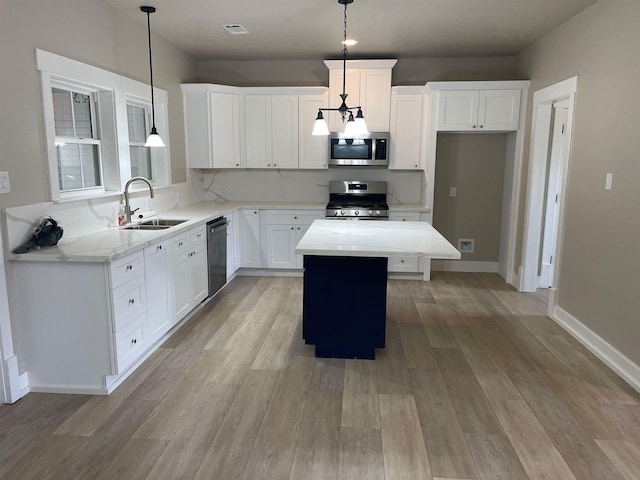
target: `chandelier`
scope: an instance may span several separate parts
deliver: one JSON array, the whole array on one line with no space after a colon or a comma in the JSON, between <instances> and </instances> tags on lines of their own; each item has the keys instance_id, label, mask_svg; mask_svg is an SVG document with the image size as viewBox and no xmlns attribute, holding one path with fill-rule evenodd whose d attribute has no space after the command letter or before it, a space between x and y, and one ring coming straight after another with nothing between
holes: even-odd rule
<instances>
[{"instance_id":1,"label":"chandelier","mask_svg":"<svg viewBox=\"0 0 640 480\"><path fill-rule=\"evenodd\" d=\"M346 101L347 95L345 91L346 83L346 64L348 51L346 46L355 44L355 42L347 40L347 8L348 4L353 3L354 0L338 0L338 3L344 5L344 27L342 56L343 62L343 75L341 101L341 105L337 108L320 108L313 129L312 135L329 135L328 127L323 115L323 111L336 111L340 113L343 123L347 120L344 133L346 137L352 138L369 133L367 129L361 106L351 107L347 106ZM357 111L355 117L353 111Z\"/></svg>"}]
</instances>

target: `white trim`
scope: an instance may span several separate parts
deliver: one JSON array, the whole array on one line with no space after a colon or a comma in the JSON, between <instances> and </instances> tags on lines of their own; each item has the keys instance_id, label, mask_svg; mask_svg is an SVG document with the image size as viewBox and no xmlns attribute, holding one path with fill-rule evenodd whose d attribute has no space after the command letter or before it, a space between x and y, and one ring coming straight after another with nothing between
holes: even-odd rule
<instances>
[{"instance_id":1,"label":"white trim","mask_svg":"<svg viewBox=\"0 0 640 480\"><path fill-rule=\"evenodd\" d=\"M614 347L570 314L558 306L555 306L551 318L575 338L591 352L609 367L633 388L640 393L640 367L634 363L628 358Z\"/></svg>"},{"instance_id":2,"label":"white trim","mask_svg":"<svg viewBox=\"0 0 640 480\"><path fill-rule=\"evenodd\" d=\"M397 59L380 59L378 60L346 60L346 69L392 69L398 61ZM343 60L323 60L328 69L343 69Z\"/></svg>"},{"instance_id":3,"label":"white trim","mask_svg":"<svg viewBox=\"0 0 640 480\"><path fill-rule=\"evenodd\" d=\"M553 103L565 99L569 99L569 108L566 129L566 148L569 149L564 156L563 172L562 176L565 186L568 179L567 171L572 140L573 119L575 107L575 97L577 89L577 76L575 76L535 92L533 98L533 116L532 120L528 176L521 265L522 269L518 290L524 292L535 292L537 285L539 253L541 246L542 213L545 202L545 183L550 122ZM564 221L564 208L566 197L566 188L562 188L559 206L558 233L554 279L557 282L562 249L562 244Z\"/></svg>"},{"instance_id":4,"label":"white trim","mask_svg":"<svg viewBox=\"0 0 640 480\"><path fill-rule=\"evenodd\" d=\"M431 271L438 271L461 272L488 273L498 273L498 262L482 261L449 260L434 260L431 261Z\"/></svg>"},{"instance_id":5,"label":"white trim","mask_svg":"<svg viewBox=\"0 0 640 480\"><path fill-rule=\"evenodd\" d=\"M513 81L455 81L451 82L447 81L441 82L428 82L426 86L428 93L436 91L459 90L528 90L530 84L530 80L515 80Z\"/></svg>"}]
</instances>

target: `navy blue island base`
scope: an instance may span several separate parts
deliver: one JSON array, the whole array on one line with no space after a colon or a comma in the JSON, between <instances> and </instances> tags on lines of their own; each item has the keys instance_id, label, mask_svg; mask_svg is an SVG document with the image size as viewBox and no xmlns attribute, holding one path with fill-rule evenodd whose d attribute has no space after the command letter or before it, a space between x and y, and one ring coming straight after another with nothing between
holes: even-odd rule
<instances>
[{"instance_id":1,"label":"navy blue island base","mask_svg":"<svg viewBox=\"0 0 640 480\"><path fill-rule=\"evenodd\" d=\"M388 257L360 257L304 255L303 309L303 338L306 344L315 345L315 356L327 358L344 358L375 359L375 348L385 348L387 269Z\"/></svg>"}]
</instances>

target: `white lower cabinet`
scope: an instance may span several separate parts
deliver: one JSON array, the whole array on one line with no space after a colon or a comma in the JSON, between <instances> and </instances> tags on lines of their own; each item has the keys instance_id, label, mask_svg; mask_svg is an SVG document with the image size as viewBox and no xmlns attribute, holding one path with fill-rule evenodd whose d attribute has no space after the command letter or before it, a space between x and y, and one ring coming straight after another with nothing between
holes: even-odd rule
<instances>
[{"instance_id":1,"label":"white lower cabinet","mask_svg":"<svg viewBox=\"0 0 640 480\"><path fill-rule=\"evenodd\" d=\"M170 294L170 284L168 260L168 241L163 241L144 248L145 276L146 292L148 301L147 304L147 315L150 341L154 341L162 337L173 325L173 300Z\"/></svg>"},{"instance_id":2,"label":"white lower cabinet","mask_svg":"<svg viewBox=\"0 0 640 480\"><path fill-rule=\"evenodd\" d=\"M238 252L238 231L237 212L232 212L225 215L227 222L227 280L230 280L235 274L239 267Z\"/></svg>"},{"instance_id":3,"label":"white lower cabinet","mask_svg":"<svg viewBox=\"0 0 640 480\"><path fill-rule=\"evenodd\" d=\"M295 247L315 219L325 218L325 211L293 210L267 210L266 215L266 246L267 268L280 269L299 269L303 267L303 257L295 254Z\"/></svg>"},{"instance_id":4,"label":"white lower cabinet","mask_svg":"<svg viewBox=\"0 0 640 480\"><path fill-rule=\"evenodd\" d=\"M202 225L193 229L171 238L169 242L169 273L173 304L173 323L177 323L202 301L206 298L208 292L206 238L206 226Z\"/></svg>"},{"instance_id":5,"label":"white lower cabinet","mask_svg":"<svg viewBox=\"0 0 640 480\"><path fill-rule=\"evenodd\" d=\"M421 263L419 257L390 257L388 264L388 272L418 273L420 270ZM421 221L420 212L401 211L391 211L389 214L389 221Z\"/></svg>"},{"instance_id":6,"label":"white lower cabinet","mask_svg":"<svg viewBox=\"0 0 640 480\"><path fill-rule=\"evenodd\" d=\"M238 245L239 259L239 266L247 268L262 268L262 263L260 229L260 211L256 209L241 209L236 212L237 218Z\"/></svg>"}]
</instances>

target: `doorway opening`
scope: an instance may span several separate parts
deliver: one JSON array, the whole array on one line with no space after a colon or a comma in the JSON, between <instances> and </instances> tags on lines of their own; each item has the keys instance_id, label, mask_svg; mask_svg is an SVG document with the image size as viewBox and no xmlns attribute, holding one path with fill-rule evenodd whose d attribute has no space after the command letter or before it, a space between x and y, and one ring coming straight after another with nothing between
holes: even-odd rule
<instances>
[{"instance_id":1,"label":"doorway opening","mask_svg":"<svg viewBox=\"0 0 640 480\"><path fill-rule=\"evenodd\" d=\"M574 105L577 88L577 77L573 77L535 92L533 98L533 112L527 196L525 211L524 233L519 290L523 292L532 292L541 287L555 289L561 259L563 222L568 164L570 152ZM555 302L552 291L549 303Z\"/></svg>"}]
</instances>

